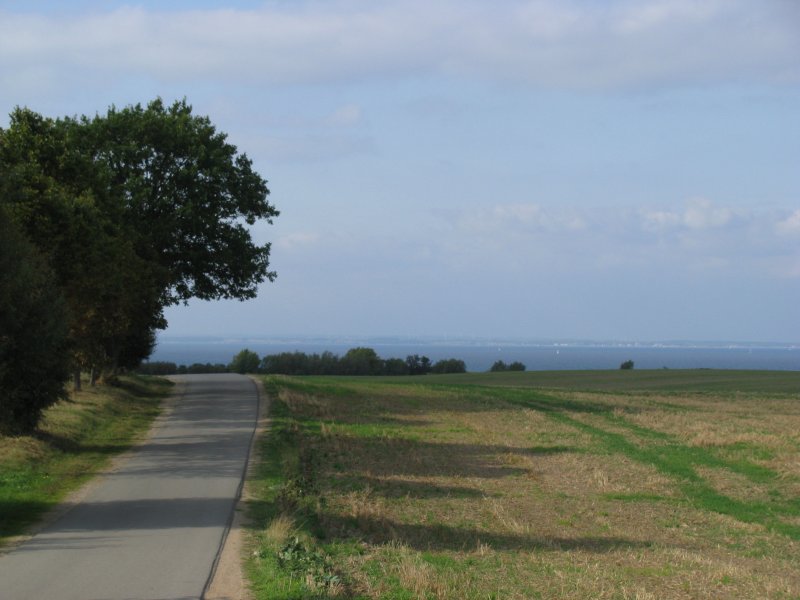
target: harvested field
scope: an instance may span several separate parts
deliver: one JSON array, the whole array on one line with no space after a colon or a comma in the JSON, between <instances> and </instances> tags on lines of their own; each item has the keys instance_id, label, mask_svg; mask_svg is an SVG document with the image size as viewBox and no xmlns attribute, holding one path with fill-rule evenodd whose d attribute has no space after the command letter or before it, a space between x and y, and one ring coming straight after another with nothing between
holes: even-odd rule
<instances>
[{"instance_id":1,"label":"harvested field","mask_svg":"<svg viewBox=\"0 0 800 600\"><path fill-rule=\"evenodd\" d=\"M264 439L260 500L253 504L257 520L250 571L260 598L346 597L365 598L794 598L800 596L800 394L792 390L792 374L780 374L778 383L759 373L763 393L746 381L739 392L722 372L699 372L692 390L691 373L680 374L680 391L664 374L640 376L645 389L637 390L627 381L615 392L606 373L598 376L598 391L591 391L591 375L581 374L576 390L538 387L532 374L499 378L494 386L490 377L362 378L268 378L273 404L272 434Z\"/></svg>"}]
</instances>

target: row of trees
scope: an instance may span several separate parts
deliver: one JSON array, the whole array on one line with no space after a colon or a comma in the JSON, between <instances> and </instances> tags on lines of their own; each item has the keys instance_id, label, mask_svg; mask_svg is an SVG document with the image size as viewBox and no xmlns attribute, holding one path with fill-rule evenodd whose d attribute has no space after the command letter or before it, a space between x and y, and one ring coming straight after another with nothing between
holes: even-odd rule
<instances>
[{"instance_id":1,"label":"row of trees","mask_svg":"<svg viewBox=\"0 0 800 600\"><path fill-rule=\"evenodd\" d=\"M185 100L166 106L159 98L146 106L112 107L104 115L51 119L21 107L12 112L8 129L0 129L0 347L0 432L17 433L34 429L42 409L62 397L66 372L71 372L78 387L81 372L92 373L91 379L136 366L153 351L156 330L165 328L164 307L196 299L236 298L242 300L255 297L258 284L276 276L269 268L270 244L254 244L247 227L259 220L269 221L279 213L268 201L267 183L253 170L251 161L204 117L194 115Z\"/></svg>"},{"instance_id":2,"label":"row of trees","mask_svg":"<svg viewBox=\"0 0 800 600\"><path fill-rule=\"evenodd\" d=\"M342 357L330 352L324 352L320 354L307 354L303 352L289 352L267 355L260 359L256 353L247 349L243 350L236 355L230 365L230 371L241 373L255 373L297 375L420 375L430 373L466 373L466 366L463 360L453 358L440 360L434 363L427 356L409 355L405 360L398 358L382 359L373 348L359 347L348 350Z\"/></svg>"},{"instance_id":3,"label":"row of trees","mask_svg":"<svg viewBox=\"0 0 800 600\"><path fill-rule=\"evenodd\" d=\"M522 363L518 361L515 361L508 364L501 360L497 360L490 368L490 372L518 371L526 371L526 366Z\"/></svg>"},{"instance_id":4,"label":"row of trees","mask_svg":"<svg viewBox=\"0 0 800 600\"><path fill-rule=\"evenodd\" d=\"M188 366L167 362L144 363L138 368L141 373L156 375L227 372L296 375L419 375L431 373L466 373L466 366L463 360L453 358L440 360L434 363L427 356L409 355L405 359L395 358L383 359L371 348L358 347L351 349L341 357L330 352L308 354L301 352L287 352L260 357L255 352L245 349L236 354L228 365L196 363Z\"/></svg>"}]
</instances>

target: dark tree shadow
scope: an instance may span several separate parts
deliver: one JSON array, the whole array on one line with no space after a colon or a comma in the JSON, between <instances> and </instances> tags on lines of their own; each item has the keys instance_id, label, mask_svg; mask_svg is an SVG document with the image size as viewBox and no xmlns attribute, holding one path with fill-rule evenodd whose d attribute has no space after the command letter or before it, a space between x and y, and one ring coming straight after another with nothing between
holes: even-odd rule
<instances>
[{"instance_id":1,"label":"dark tree shadow","mask_svg":"<svg viewBox=\"0 0 800 600\"><path fill-rule=\"evenodd\" d=\"M332 514L323 514L320 519L328 540L359 539L372 544L381 544L389 542L398 542L418 551L469 551L483 544L495 550L514 551L534 551L539 550L562 551L578 550L597 553L604 553L620 549L646 548L651 546L650 542L614 537L587 536L571 538L555 536L542 536L523 534L494 533L473 528L461 528L441 524L431 525L400 523L395 521L365 517L344 517Z\"/></svg>"}]
</instances>

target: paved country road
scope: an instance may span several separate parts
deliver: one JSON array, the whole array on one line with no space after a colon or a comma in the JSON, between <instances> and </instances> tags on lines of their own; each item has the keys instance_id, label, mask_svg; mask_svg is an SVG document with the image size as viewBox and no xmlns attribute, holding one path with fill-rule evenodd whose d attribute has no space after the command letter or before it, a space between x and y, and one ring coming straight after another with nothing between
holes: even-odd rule
<instances>
[{"instance_id":1,"label":"paved country road","mask_svg":"<svg viewBox=\"0 0 800 600\"><path fill-rule=\"evenodd\" d=\"M238 495L257 418L258 398L255 384L245 376L226 374L184 376L173 378L185 387L166 416L157 422L148 440L125 456L116 469L91 485L86 496L64 515L8 554L0 557L0 600L179 600L200 598L211 572Z\"/></svg>"}]
</instances>

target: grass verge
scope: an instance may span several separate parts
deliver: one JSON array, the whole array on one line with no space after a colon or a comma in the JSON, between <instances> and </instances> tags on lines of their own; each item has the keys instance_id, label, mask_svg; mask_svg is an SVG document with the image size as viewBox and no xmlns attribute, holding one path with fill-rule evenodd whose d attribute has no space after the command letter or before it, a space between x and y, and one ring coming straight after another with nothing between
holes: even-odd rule
<instances>
[{"instance_id":1,"label":"grass verge","mask_svg":"<svg viewBox=\"0 0 800 600\"><path fill-rule=\"evenodd\" d=\"M258 500L254 502L255 546L248 566L258 598L470 598L800 598L800 395L789 373L757 374L697 371L677 373L643 373L638 388L625 373L577 373L571 389L564 373L517 377L337 378L268 378L267 384L272 406L272 431L263 438ZM559 382L552 388L542 388L541 381Z\"/></svg>"},{"instance_id":2,"label":"grass verge","mask_svg":"<svg viewBox=\"0 0 800 600\"><path fill-rule=\"evenodd\" d=\"M37 434L29 436L0 437L0 546L10 538L22 534L65 497L108 464L112 457L128 448L147 431L154 418L159 414L162 399L170 392L172 384L164 379L139 376L123 376L118 386L99 386L72 394L69 401L62 402L46 410Z\"/></svg>"}]
</instances>

